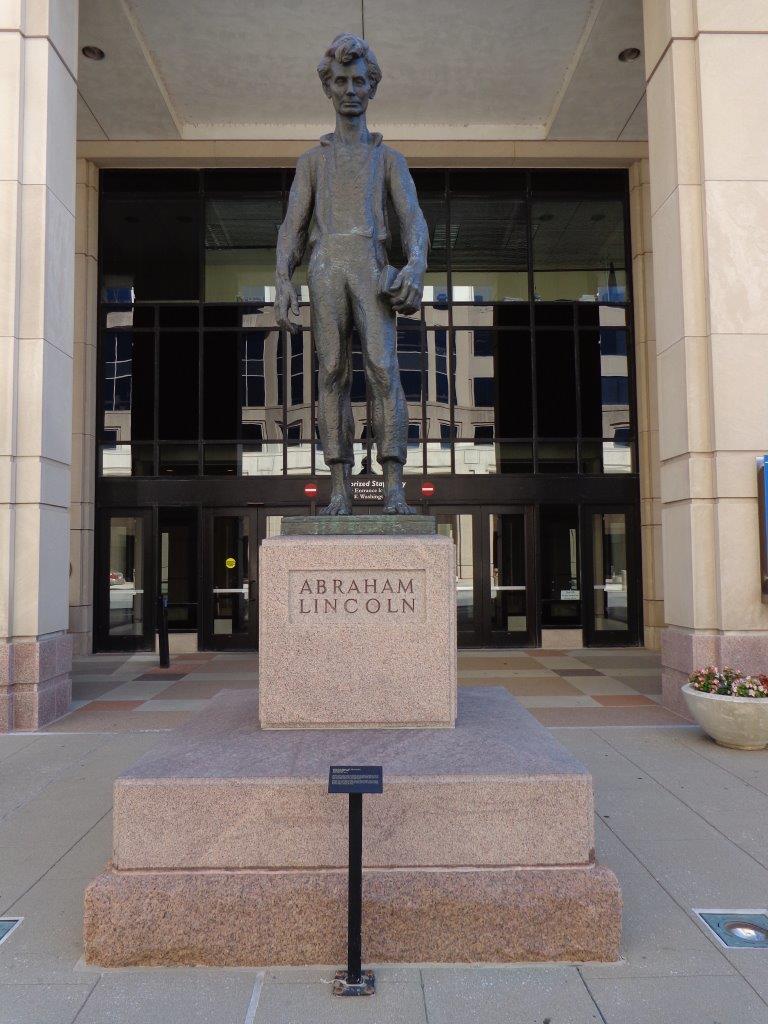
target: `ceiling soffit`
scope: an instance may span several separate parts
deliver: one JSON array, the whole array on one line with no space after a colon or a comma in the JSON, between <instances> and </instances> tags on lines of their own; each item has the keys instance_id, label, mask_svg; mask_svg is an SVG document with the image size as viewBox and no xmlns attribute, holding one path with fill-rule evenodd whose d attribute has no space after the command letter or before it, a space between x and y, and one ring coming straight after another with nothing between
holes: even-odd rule
<instances>
[{"instance_id":1,"label":"ceiling soffit","mask_svg":"<svg viewBox=\"0 0 768 1024\"><path fill-rule=\"evenodd\" d=\"M314 70L325 46L339 30L361 31L361 14L385 76L370 110L370 123L391 139L594 139L643 138L644 124L642 61L628 66L617 61L618 49L641 43L641 0L487 0L470 6L463 0L363 0L294 0L289 4L263 0L80 0L80 45L99 45L108 57L97 63L80 57L78 138L87 140L260 139L308 139L327 131L333 115Z\"/></svg>"}]
</instances>

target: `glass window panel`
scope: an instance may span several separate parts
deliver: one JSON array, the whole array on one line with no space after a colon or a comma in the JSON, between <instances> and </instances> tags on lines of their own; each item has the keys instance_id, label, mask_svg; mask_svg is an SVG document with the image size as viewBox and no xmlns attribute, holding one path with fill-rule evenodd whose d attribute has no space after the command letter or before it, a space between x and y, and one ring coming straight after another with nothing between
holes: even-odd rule
<instances>
[{"instance_id":1,"label":"glass window panel","mask_svg":"<svg viewBox=\"0 0 768 1024\"><path fill-rule=\"evenodd\" d=\"M221 302L274 301L274 280L277 233L283 218L282 198L280 192L255 194L245 197L210 197L205 202L205 296L207 302Z\"/></svg>"},{"instance_id":2,"label":"glass window panel","mask_svg":"<svg viewBox=\"0 0 768 1024\"><path fill-rule=\"evenodd\" d=\"M108 578L109 594L109 635L116 637L139 636L144 633L145 581L143 577L144 555L144 523L140 516L112 516L109 520L109 574Z\"/></svg>"},{"instance_id":3,"label":"glass window panel","mask_svg":"<svg viewBox=\"0 0 768 1024\"><path fill-rule=\"evenodd\" d=\"M449 537L453 540L455 548L457 615L458 630L473 630L475 621L474 584L473 516L469 514L439 514L435 515L438 534Z\"/></svg>"},{"instance_id":4,"label":"glass window panel","mask_svg":"<svg viewBox=\"0 0 768 1024\"><path fill-rule=\"evenodd\" d=\"M533 405L531 339L529 331L501 331L497 333L496 364L497 398L496 422L498 435L505 438L530 438L533 434Z\"/></svg>"},{"instance_id":5,"label":"glass window panel","mask_svg":"<svg viewBox=\"0 0 768 1024\"><path fill-rule=\"evenodd\" d=\"M309 357L309 351L305 354L304 331L289 335L288 340L290 347L290 405L295 406L309 403L309 397L305 393L305 357ZM309 335L307 331L307 346L309 343Z\"/></svg>"},{"instance_id":6,"label":"glass window panel","mask_svg":"<svg viewBox=\"0 0 768 1024\"><path fill-rule=\"evenodd\" d=\"M244 443L238 447L240 462L240 476L283 475L283 443L266 442Z\"/></svg>"},{"instance_id":7,"label":"glass window panel","mask_svg":"<svg viewBox=\"0 0 768 1024\"><path fill-rule=\"evenodd\" d=\"M162 328L185 328L198 326L199 309L199 305L188 306L184 305L172 305L159 307L159 326Z\"/></svg>"},{"instance_id":8,"label":"glass window panel","mask_svg":"<svg viewBox=\"0 0 768 1024\"><path fill-rule=\"evenodd\" d=\"M455 370L456 392L454 419L458 426L459 437L473 437L477 427L492 427L497 436L509 437L531 437L533 432L533 418L531 376L531 344L529 330L493 330L489 328L475 327L455 330Z\"/></svg>"},{"instance_id":9,"label":"glass window panel","mask_svg":"<svg viewBox=\"0 0 768 1024\"><path fill-rule=\"evenodd\" d=\"M287 449L287 470L288 474L311 476L312 441L306 440L296 440L288 444Z\"/></svg>"},{"instance_id":10,"label":"glass window panel","mask_svg":"<svg viewBox=\"0 0 768 1024\"><path fill-rule=\"evenodd\" d=\"M528 295L526 206L522 198L499 193L478 191L475 195L453 195L451 199L451 240L452 296L454 302L480 302L504 301L528 303Z\"/></svg>"},{"instance_id":11,"label":"glass window panel","mask_svg":"<svg viewBox=\"0 0 768 1024\"><path fill-rule=\"evenodd\" d=\"M544 441L540 440L537 444L537 461L538 471L542 473L573 473L577 471L576 442L564 440L552 440Z\"/></svg>"},{"instance_id":12,"label":"glass window panel","mask_svg":"<svg viewBox=\"0 0 768 1024\"><path fill-rule=\"evenodd\" d=\"M427 349L427 362L429 382L427 398L429 402L434 402L441 406L448 406L450 394L449 383L449 355L448 348L449 332L447 328L439 328L434 330L428 330L426 339Z\"/></svg>"},{"instance_id":13,"label":"glass window panel","mask_svg":"<svg viewBox=\"0 0 768 1024\"><path fill-rule=\"evenodd\" d=\"M541 622L544 627L569 626L581 625L580 559L578 529L578 509L572 505L555 508L543 507L540 512L541 536L540 558L541 562Z\"/></svg>"},{"instance_id":14,"label":"glass window panel","mask_svg":"<svg viewBox=\"0 0 768 1024\"><path fill-rule=\"evenodd\" d=\"M531 210L533 244L534 292L536 300L572 299L586 301L626 301L625 243L624 236L624 206L620 199L598 199L575 197L561 200L535 200Z\"/></svg>"},{"instance_id":15,"label":"glass window panel","mask_svg":"<svg viewBox=\"0 0 768 1024\"><path fill-rule=\"evenodd\" d=\"M520 473L529 474L534 472L533 449L533 441L529 442L500 442L496 446L499 469L500 473Z\"/></svg>"},{"instance_id":16,"label":"glass window panel","mask_svg":"<svg viewBox=\"0 0 768 1024\"><path fill-rule=\"evenodd\" d=\"M203 471L204 475L211 476L237 475L238 465L238 445L233 443L205 443L204 448L204 456Z\"/></svg>"},{"instance_id":17,"label":"glass window panel","mask_svg":"<svg viewBox=\"0 0 768 1024\"><path fill-rule=\"evenodd\" d=\"M577 432L576 413L576 389L574 343L573 334L568 331L536 330L536 375L538 422L538 434L542 437L575 437Z\"/></svg>"},{"instance_id":18,"label":"glass window panel","mask_svg":"<svg viewBox=\"0 0 768 1024\"><path fill-rule=\"evenodd\" d=\"M193 511L170 509L160 509L158 515L160 593L168 598L168 619L170 630L194 630L197 626L197 514Z\"/></svg>"},{"instance_id":19,"label":"glass window panel","mask_svg":"<svg viewBox=\"0 0 768 1024\"><path fill-rule=\"evenodd\" d=\"M438 326L447 327L449 323L449 309L447 303L440 305L424 305L422 308L424 323L428 326Z\"/></svg>"},{"instance_id":20,"label":"glass window panel","mask_svg":"<svg viewBox=\"0 0 768 1024\"><path fill-rule=\"evenodd\" d=\"M198 335L194 333L161 333L159 339L158 406L158 429L160 440L190 440L198 438Z\"/></svg>"},{"instance_id":21,"label":"glass window panel","mask_svg":"<svg viewBox=\"0 0 768 1024\"><path fill-rule=\"evenodd\" d=\"M619 437L618 430L615 437L609 440L581 440L581 472L587 474L608 474L631 473L636 472L634 455L635 447L634 441L627 438Z\"/></svg>"},{"instance_id":22,"label":"glass window panel","mask_svg":"<svg viewBox=\"0 0 768 1024\"><path fill-rule=\"evenodd\" d=\"M214 333L206 332L203 337L203 437L208 440L233 441L239 437L240 416L239 412L241 404L240 387L242 383L239 372L242 358L240 354L241 339L238 333L219 331ZM262 401L259 405L263 406L263 357L261 363ZM250 365L255 373L257 362L252 360ZM206 448L206 463L209 459L209 449ZM210 453L213 458L213 448Z\"/></svg>"},{"instance_id":23,"label":"glass window panel","mask_svg":"<svg viewBox=\"0 0 768 1024\"><path fill-rule=\"evenodd\" d=\"M634 453L635 449L634 441L622 438L618 429L612 439L602 441L603 472L607 474L620 473L631 473L636 472Z\"/></svg>"},{"instance_id":24,"label":"glass window panel","mask_svg":"<svg viewBox=\"0 0 768 1024\"><path fill-rule=\"evenodd\" d=\"M450 446L446 447L442 441L427 441L426 448L427 472L432 475L451 473L451 451Z\"/></svg>"},{"instance_id":25,"label":"glass window panel","mask_svg":"<svg viewBox=\"0 0 768 1024\"><path fill-rule=\"evenodd\" d=\"M154 436L154 335L146 333L129 331L106 331L102 336L102 397L105 429L109 429L116 442L126 443L132 440L151 440Z\"/></svg>"},{"instance_id":26,"label":"glass window panel","mask_svg":"<svg viewBox=\"0 0 768 1024\"><path fill-rule=\"evenodd\" d=\"M422 375L421 371L422 357L421 349L422 345L421 331L402 329L398 324L397 337L397 354L402 386L407 402L420 402L422 395Z\"/></svg>"},{"instance_id":27,"label":"glass window panel","mask_svg":"<svg viewBox=\"0 0 768 1024\"><path fill-rule=\"evenodd\" d=\"M198 444L159 444L159 476L198 476Z\"/></svg>"},{"instance_id":28,"label":"glass window panel","mask_svg":"<svg viewBox=\"0 0 768 1024\"><path fill-rule=\"evenodd\" d=\"M154 476L154 444L115 444L101 445L101 454L100 471L102 476Z\"/></svg>"},{"instance_id":29,"label":"glass window panel","mask_svg":"<svg viewBox=\"0 0 768 1024\"><path fill-rule=\"evenodd\" d=\"M463 438L456 441L454 445L455 457L455 473L461 475L483 475L494 474L498 472L498 453L495 445L490 444L479 446L473 440Z\"/></svg>"},{"instance_id":30,"label":"glass window panel","mask_svg":"<svg viewBox=\"0 0 768 1024\"><path fill-rule=\"evenodd\" d=\"M592 515L593 572L594 600L594 630L599 631L618 631L623 632L628 630L628 593L626 519L624 513L599 513Z\"/></svg>"},{"instance_id":31,"label":"glass window panel","mask_svg":"<svg viewBox=\"0 0 768 1024\"><path fill-rule=\"evenodd\" d=\"M167 194L160 197L145 195L129 197L104 195L100 214L102 301L110 303L129 303L135 300L149 301L166 300L198 300L199 293L199 204L196 196L183 197Z\"/></svg>"},{"instance_id":32,"label":"glass window panel","mask_svg":"<svg viewBox=\"0 0 768 1024\"><path fill-rule=\"evenodd\" d=\"M535 307L535 322L537 327L550 326L558 326L569 327L573 325L574 315L574 306L569 303L541 303Z\"/></svg>"},{"instance_id":33,"label":"glass window panel","mask_svg":"<svg viewBox=\"0 0 768 1024\"><path fill-rule=\"evenodd\" d=\"M107 308L103 313L103 326L107 328L153 328L155 321L155 307L151 305L142 306L138 305L121 308Z\"/></svg>"},{"instance_id":34,"label":"glass window panel","mask_svg":"<svg viewBox=\"0 0 768 1024\"><path fill-rule=\"evenodd\" d=\"M609 327L596 330L579 331L579 367L581 402L582 434L587 437L609 439L616 436L618 443L626 442L630 428L629 369L627 351L627 336L625 328Z\"/></svg>"}]
</instances>

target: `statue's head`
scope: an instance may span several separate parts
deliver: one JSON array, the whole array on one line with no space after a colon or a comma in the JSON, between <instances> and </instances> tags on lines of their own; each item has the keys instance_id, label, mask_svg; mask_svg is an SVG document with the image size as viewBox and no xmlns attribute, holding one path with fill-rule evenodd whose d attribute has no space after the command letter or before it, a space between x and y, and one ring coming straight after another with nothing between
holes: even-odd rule
<instances>
[{"instance_id":1,"label":"statue's head","mask_svg":"<svg viewBox=\"0 0 768 1024\"><path fill-rule=\"evenodd\" d=\"M374 96L382 74L374 54L365 40L351 33L342 33L336 37L326 51L317 68L326 95L332 100L335 110L343 116L354 117L364 113L370 99Z\"/></svg>"}]
</instances>

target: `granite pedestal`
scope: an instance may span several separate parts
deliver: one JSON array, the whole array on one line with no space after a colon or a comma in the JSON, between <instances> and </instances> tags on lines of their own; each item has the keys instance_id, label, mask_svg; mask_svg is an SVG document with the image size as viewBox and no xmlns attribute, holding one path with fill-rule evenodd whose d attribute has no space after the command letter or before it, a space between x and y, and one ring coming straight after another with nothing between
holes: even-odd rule
<instances>
[{"instance_id":1,"label":"granite pedestal","mask_svg":"<svg viewBox=\"0 0 768 1024\"><path fill-rule=\"evenodd\" d=\"M260 721L263 729L453 727L456 715L456 652L455 549L451 538L435 534L434 518L418 516L300 517L284 519L285 535L265 540L260 547L259 572Z\"/></svg>"},{"instance_id":2,"label":"granite pedestal","mask_svg":"<svg viewBox=\"0 0 768 1024\"><path fill-rule=\"evenodd\" d=\"M85 891L85 959L102 965L177 964L239 965L332 963L344 960L346 910L347 800L326 794L330 763L383 764L384 794L365 798L364 867L364 955L367 961L435 962L617 959L622 899L614 874L594 862L592 782L586 770L502 688L462 688L456 729L322 730L269 731L259 728L256 694L251 691L228 691L115 782L113 863Z\"/></svg>"}]
</instances>

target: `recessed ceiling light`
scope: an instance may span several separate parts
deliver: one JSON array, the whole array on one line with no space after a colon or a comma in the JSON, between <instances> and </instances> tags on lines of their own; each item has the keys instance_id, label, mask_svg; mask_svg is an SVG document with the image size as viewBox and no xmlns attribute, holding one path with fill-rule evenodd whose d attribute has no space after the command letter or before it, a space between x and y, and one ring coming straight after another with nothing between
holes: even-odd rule
<instances>
[{"instance_id":1,"label":"recessed ceiling light","mask_svg":"<svg viewBox=\"0 0 768 1024\"><path fill-rule=\"evenodd\" d=\"M81 51L84 57L92 60L99 61L105 59L105 52L100 48L94 45L87 45L82 47Z\"/></svg>"},{"instance_id":2,"label":"recessed ceiling light","mask_svg":"<svg viewBox=\"0 0 768 1024\"><path fill-rule=\"evenodd\" d=\"M640 57L641 53L640 49L633 47L622 50L618 55L618 60L622 62L631 62L636 60Z\"/></svg>"}]
</instances>

